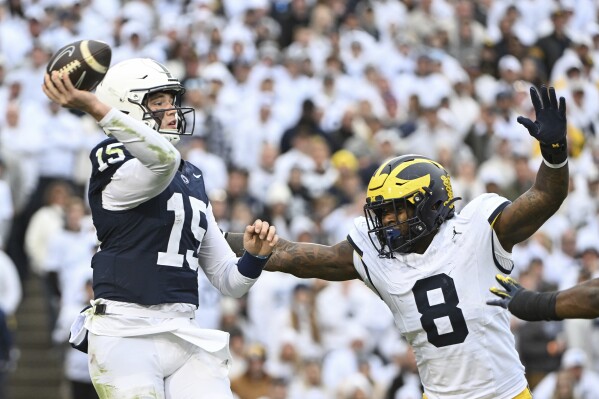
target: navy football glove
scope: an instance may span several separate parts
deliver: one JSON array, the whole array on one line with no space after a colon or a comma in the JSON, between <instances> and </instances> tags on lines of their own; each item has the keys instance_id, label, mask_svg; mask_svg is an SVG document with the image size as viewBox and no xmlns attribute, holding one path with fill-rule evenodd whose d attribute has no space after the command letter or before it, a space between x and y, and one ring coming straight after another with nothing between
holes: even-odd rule
<instances>
[{"instance_id":1,"label":"navy football glove","mask_svg":"<svg viewBox=\"0 0 599 399\"><path fill-rule=\"evenodd\" d=\"M540 142L541 153L544 159L551 165L562 165L567 159L568 154L567 149L566 130L567 126L566 115L566 103L564 98L560 96L559 103L559 107L554 88L542 86L540 95L534 87L530 87L530 94L536 116L536 121L534 122L527 118L520 116L516 119L519 123L526 127L530 135Z\"/></svg>"},{"instance_id":2,"label":"navy football glove","mask_svg":"<svg viewBox=\"0 0 599 399\"><path fill-rule=\"evenodd\" d=\"M524 290L518 282L512 278L497 274L495 278L506 290L502 290L496 287L490 288L490 291L494 294L500 298L496 299L487 301L487 304L496 306L500 306L508 310L511 300L517 295Z\"/></svg>"},{"instance_id":3,"label":"navy football glove","mask_svg":"<svg viewBox=\"0 0 599 399\"><path fill-rule=\"evenodd\" d=\"M485 302L489 305L500 306L508 310L515 316L523 320L533 321L550 320L560 320L556 313L556 306L557 292L546 292L542 293L526 290L513 278L497 274L495 278L503 286L504 290L495 287L489 288L492 293L500 298Z\"/></svg>"}]
</instances>

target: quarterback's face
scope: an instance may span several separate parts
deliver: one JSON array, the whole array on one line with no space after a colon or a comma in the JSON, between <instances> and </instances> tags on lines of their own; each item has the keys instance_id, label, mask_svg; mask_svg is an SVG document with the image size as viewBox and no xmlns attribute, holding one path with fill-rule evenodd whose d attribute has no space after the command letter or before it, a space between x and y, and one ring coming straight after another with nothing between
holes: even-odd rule
<instances>
[{"instance_id":1,"label":"quarterback's face","mask_svg":"<svg viewBox=\"0 0 599 399\"><path fill-rule=\"evenodd\" d=\"M155 112L154 117L160 119L160 130L167 129L171 129L176 130L178 122L174 101L174 97L171 93L159 92L151 95L148 99L147 106L151 112ZM168 110L164 112L159 112L157 111Z\"/></svg>"}]
</instances>

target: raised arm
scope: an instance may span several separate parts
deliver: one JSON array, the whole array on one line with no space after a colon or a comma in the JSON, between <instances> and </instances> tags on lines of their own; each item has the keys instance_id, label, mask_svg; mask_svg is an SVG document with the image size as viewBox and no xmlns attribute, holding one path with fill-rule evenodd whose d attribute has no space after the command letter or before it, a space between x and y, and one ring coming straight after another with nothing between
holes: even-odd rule
<instances>
[{"instance_id":1,"label":"raised arm","mask_svg":"<svg viewBox=\"0 0 599 399\"><path fill-rule=\"evenodd\" d=\"M317 278L330 281L341 281L361 278L353 265L353 248L347 240L341 242L333 246L329 246L307 243L292 242L280 238L272 254L266 265L265 270L270 271L277 271L292 274L301 278ZM239 256L243 253L243 234L237 233L227 233L226 238L233 251Z\"/></svg>"},{"instance_id":2,"label":"raised arm","mask_svg":"<svg viewBox=\"0 0 599 399\"><path fill-rule=\"evenodd\" d=\"M498 238L505 250L510 251L514 245L527 239L543 225L560 207L568 192L569 176L567 157L566 128L566 105L565 100L562 96L558 103L554 89L542 87L540 97L536 89L532 86L530 93L536 116L535 122L523 117L518 117L518 122L525 126L531 135L540 142L543 160L532 187L504 209L493 225Z\"/></svg>"}]
</instances>

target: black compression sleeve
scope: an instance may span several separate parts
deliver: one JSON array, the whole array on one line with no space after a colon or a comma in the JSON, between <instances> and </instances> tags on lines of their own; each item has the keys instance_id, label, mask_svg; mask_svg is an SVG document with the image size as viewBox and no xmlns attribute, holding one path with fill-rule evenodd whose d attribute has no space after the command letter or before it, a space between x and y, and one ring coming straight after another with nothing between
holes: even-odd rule
<instances>
[{"instance_id":1,"label":"black compression sleeve","mask_svg":"<svg viewBox=\"0 0 599 399\"><path fill-rule=\"evenodd\" d=\"M539 293L534 291L522 290L513 297L508 306L510 312L515 316L523 320L531 321L556 320L561 320L556 313L556 300L558 293L556 292Z\"/></svg>"}]
</instances>

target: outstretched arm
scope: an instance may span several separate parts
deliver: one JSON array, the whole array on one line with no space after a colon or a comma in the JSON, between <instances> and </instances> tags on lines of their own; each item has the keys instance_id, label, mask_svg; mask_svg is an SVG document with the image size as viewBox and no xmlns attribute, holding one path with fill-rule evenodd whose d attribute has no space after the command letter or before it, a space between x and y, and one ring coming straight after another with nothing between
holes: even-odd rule
<instances>
[{"instance_id":1,"label":"outstretched arm","mask_svg":"<svg viewBox=\"0 0 599 399\"><path fill-rule=\"evenodd\" d=\"M333 246L328 246L316 244L293 242L279 238L272 254L266 265L265 270L270 271L278 271L291 274L301 278L317 278L330 281L341 281L361 278L353 265L353 247L345 240ZM226 238L228 243L236 254L242 253L243 235L238 233L227 233Z\"/></svg>"},{"instance_id":2,"label":"outstretched arm","mask_svg":"<svg viewBox=\"0 0 599 399\"><path fill-rule=\"evenodd\" d=\"M581 318L590 319L599 317L599 277L585 282L571 288L558 293L556 304L556 314L561 319Z\"/></svg>"},{"instance_id":3,"label":"outstretched arm","mask_svg":"<svg viewBox=\"0 0 599 399\"><path fill-rule=\"evenodd\" d=\"M521 319L531 321L573 319L577 318L584 319L591 319L599 317L599 278L587 281L564 291L539 293L522 288L518 282L509 277L497 275L496 279L503 286L503 290L493 286L490 291L500 298L487 301L489 305L501 306L509 310L512 314Z\"/></svg>"},{"instance_id":4,"label":"outstretched arm","mask_svg":"<svg viewBox=\"0 0 599 399\"><path fill-rule=\"evenodd\" d=\"M536 115L536 122L520 116L517 120L526 127L531 135L540 142L543 161L540 167L533 185L530 189L505 208L493 225L498 238L505 250L510 251L514 245L527 239L543 225L560 207L568 192L569 176L567 157L566 130L566 106L564 97L560 98L559 105L553 88L542 87L540 98L534 86L530 92Z\"/></svg>"}]
</instances>

